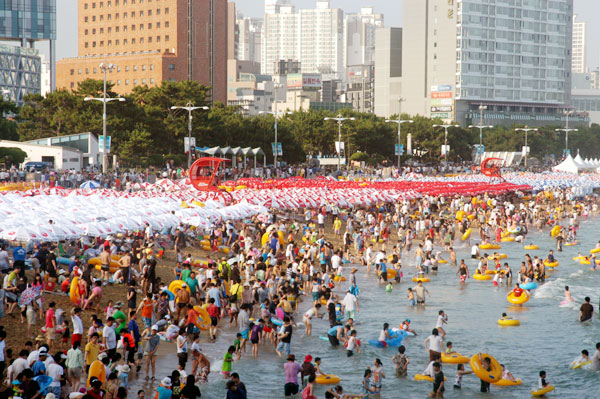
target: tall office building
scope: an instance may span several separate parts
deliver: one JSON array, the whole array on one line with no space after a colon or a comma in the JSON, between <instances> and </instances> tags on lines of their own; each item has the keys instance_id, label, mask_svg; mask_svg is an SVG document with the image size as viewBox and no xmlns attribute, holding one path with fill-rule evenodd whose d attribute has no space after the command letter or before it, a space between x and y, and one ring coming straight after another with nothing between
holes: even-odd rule
<instances>
[{"instance_id":1,"label":"tall office building","mask_svg":"<svg viewBox=\"0 0 600 399\"><path fill-rule=\"evenodd\" d=\"M345 78L344 73L344 62L343 57L344 53L343 26L343 11L337 8L335 9L330 8L330 0L317 0L315 9L300 9L300 60L303 73L320 73L329 75L338 79Z\"/></svg>"},{"instance_id":2,"label":"tall office building","mask_svg":"<svg viewBox=\"0 0 600 399\"><path fill-rule=\"evenodd\" d=\"M375 30L384 26L384 19L383 14L374 13L374 7L362 7L360 13L356 14L346 14L344 22L345 58L345 66L366 65L373 65L375 54Z\"/></svg>"},{"instance_id":3,"label":"tall office building","mask_svg":"<svg viewBox=\"0 0 600 399\"><path fill-rule=\"evenodd\" d=\"M586 60L587 22L576 22L577 15L573 15L573 29L572 52L572 73L585 73L587 70Z\"/></svg>"},{"instance_id":4,"label":"tall office building","mask_svg":"<svg viewBox=\"0 0 600 399\"><path fill-rule=\"evenodd\" d=\"M50 61L50 88L53 89L55 85L55 67L56 13L56 0L14 0L12 1L0 1L0 41L19 41L21 47L9 46L3 46L0 50L0 90L8 90L9 92L3 95L18 104L22 103L23 97L27 94L40 93L41 67L41 60L39 56L39 51L33 48L35 42L48 41Z\"/></svg>"},{"instance_id":5,"label":"tall office building","mask_svg":"<svg viewBox=\"0 0 600 399\"><path fill-rule=\"evenodd\" d=\"M299 60L299 17L289 0L265 0L265 12L264 23L262 32L261 67L261 72L264 74L273 75L275 68L275 63L283 59L288 59Z\"/></svg>"},{"instance_id":6,"label":"tall office building","mask_svg":"<svg viewBox=\"0 0 600 399\"><path fill-rule=\"evenodd\" d=\"M483 123L492 125L522 123L530 126L562 121L562 111L569 100L571 88L571 55L573 0L529 1L496 0L493 4L486 0L403 0L403 38L402 95L407 101L403 103L403 112L438 117L445 121L454 120L463 124L479 123L480 107L488 107L483 113Z\"/></svg>"},{"instance_id":7,"label":"tall office building","mask_svg":"<svg viewBox=\"0 0 600 399\"><path fill-rule=\"evenodd\" d=\"M168 1L160 0L78 0L78 57L60 60L57 64L57 86L76 90L78 83L88 78L103 79L100 62L117 64L116 68L107 75L114 84L114 91L121 94L130 92L137 85L155 86L166 80L178 81L193 80L212 87L210 100L226 102L227 40L227 0L172 0Z\"/></svg>"},{"instance_id":8,"label":"tall office building","mask_svg":"<svg viewBox=\"0 0 600 399\"><path fill-rule=\"evenodd\" d=\"M374 111L376 115L383 117L389 117L400 112L400 104L399 100L403 90L402 84L403 68L403 28L378 28L375 33L375 56L374 79ZM401 112L407 112L403 108Z\"/></svg>"}]
</instances>

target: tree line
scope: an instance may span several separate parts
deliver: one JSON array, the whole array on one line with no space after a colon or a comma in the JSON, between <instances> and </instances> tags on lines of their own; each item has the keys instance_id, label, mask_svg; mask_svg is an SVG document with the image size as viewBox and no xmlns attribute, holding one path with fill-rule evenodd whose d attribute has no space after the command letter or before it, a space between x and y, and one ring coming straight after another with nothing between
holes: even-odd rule
<instances>
[{"instance_id":1,"label":"tree line","mask_svg":"<svg viewBox=\"0 0 600 399\"><path fill-rule=\"evenodd\" d=\"M112 152L118 156L122 166L161 166L168 158L184 165L183 142L188 133L188 113L182 110L171 110L171 106L182 106L188 103L198 106L207 105L207 87L192 81L172 82L166 81L156 87L138 86L125 96L126 102L112 102L107 104L107 132L112 138ZM76 91L58 90L43 97L39 95L27 95L23 106L18 107L4 100L0 101L0 139L21 141L86 132L102 135L102 103L95 101L84 102L85 96L102 97L103 81L89 79L80 83ZM268 114L245 118L239 107L216 102L208 111L194 111L193 132L198 147L261 147L267 155L268 164L273 162L271 144L274 140L274 117ZM281 116L278 122L278 141L282 143L284 161L292 163L304 162L308 155L324 155L335 156L335 143L338 137L338 124L323 119L337 115L329 111L309 110L295 112ZM354 117L355 121L345 121L342 127L342 137L348 154L355 154L353 158L373 163L395 163L394 149L398 139L396 125L372 114L345 109L339 112L343 117ZM444 143L444 130L432 127L442 120L402 114L402 119L413 119L414 124L402 124L402 140L405 147L407 134L412 135L412 147L419 155L416 159L425 163L437 163L441 161L441 147ZM530 155L541 159L552 154L559 159L562 155L565 141L564 134L553 131L559 126L548 126L529 134ZM498 127L483 130L483 143L487 151L520 151L524 143L523 133L516 131L512 128ZM479 129L449 128L448 143L451 148L449 161L469 161L472 157L473 145L479 143ZM593 124L569 135L569 147L574 154L579 148L583 157L598 157L600 153L600 126ZM116 97L112 85L108 84L108 97ZM389 119L398 119L396 114Z\"/></svg>"}]
</instances>

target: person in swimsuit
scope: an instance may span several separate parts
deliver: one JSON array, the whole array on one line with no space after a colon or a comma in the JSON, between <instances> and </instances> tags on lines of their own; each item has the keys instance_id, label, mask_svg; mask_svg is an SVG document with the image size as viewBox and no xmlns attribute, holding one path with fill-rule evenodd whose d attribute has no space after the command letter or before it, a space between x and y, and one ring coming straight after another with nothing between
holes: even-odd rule
<instances>
[{"instance_id":1,"label":"person in swimsuit","mask_svg":"<svg viewBox=\"0 0 600 399\"><path fill-rule=\"evenodd\" d=\"M416 287L413 288L414 293L415 291L417 303L424 306L425 304L425 294L431 296L428 290L424 287L423 286L421 281L419 281Z\"/></svg>"},{"instance_id":2,"label":"person in swimsuit","mask_svg":"<svg viewBox=\"0 0 600 399\"><path fill-rule=\"evenodd\" d=\"M457 271L456 276L460 275L460 279L461 283L464 283L469 277L469 271L467 266L464 261L464 259L461 259L461 262Z\"/></svg>"}]
</instances>

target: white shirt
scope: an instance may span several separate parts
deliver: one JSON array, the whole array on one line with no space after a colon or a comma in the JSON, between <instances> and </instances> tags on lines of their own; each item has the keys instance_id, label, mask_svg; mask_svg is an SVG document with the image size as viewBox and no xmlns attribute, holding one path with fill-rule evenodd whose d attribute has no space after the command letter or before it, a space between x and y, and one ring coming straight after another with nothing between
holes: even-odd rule
<instances>
[{"instance_id":1,"label":"white shirt","mask_svg":"<svg viewBox=\"0 0 600 399\"><path fill-rule=\"evenodd\" d=\"M478 251L478 247L477 245L473 245L471 249L471 255L477 255Z\"/></svg>"},{"instance_id":2,"label":"white shirt","mask_svg":"<svg viewBox=\"0 0 600 399\"><path fill-rule=\"evenodd\" d=\"M56 387L60 387L60 375L64 375L64 371L63 367L55 363L53 363L46 367L46 374L51 377L52 377L53 382L49 386Z\"/></svg>"},{"instance_id":3,"label":"white shirt","mask_svg":"<svg viewBox=\"0 0 600 399\"><path fill-rule=\"evenodd\" d=\"M348 339L346 348L348 351L352 351L355 349L356 345L356 337L352 336L351 335Z\"/></svg>"},{"instance_id":4,"label":"white shirt","mask_svg":"<svg viewBox=\"0 0 600 399\"><path fill-rule=\"evenodd\" d=\"M356 310L356 306L357 302L356 298L353 294L348 292L345 296L342 302L342 304L344 307L345 311L352 311Z\"/></svg>"},{"instance_id":5,"label":"white shirt","mask_svg":"<svg viewBox=\"0 0 600 399\"><path fill-rule=\"evenodd\" d=\"M106 340L106 343L107 349L112 349L116 347L116 336L115 332L114 327L106 325L105 325L103 329L103 336Z\"/></svg>"},{"instance_id":6,"label":"white shirt","mask_svg":"<svg viewBox=\"0 0 600 399\"><path fill-rule=\"evenodd\" d=\"M34 350L28 355L27 359L27 363L29 366L33 365L33 363L39 360L39 352L38 350Z\"/></svg>"},{"instance_id":7,"label":"white shirt","mask_svg":"<svg viewBox=\"0 0 600 399\"><path fill-rule=\"evenodd\" d=\"M335 270L340 266L341 262L341 257L338 255L336 254L331 257L332 268Z\"/></svg>"},{"instance_id":8,"label":"white shirt","mask_svg":"<svg viewBox=\"0 0 600 399\"><path fill-rule=\"evenodd\" d=\"M75 315L70 319L72 319L73 327L73 334L78 334L82 335L83 333L83 325L80 317L76 315Z\"/></svg>"},{"instance_id":9,"label":"white shirt","mask_svg":"<svg viewBox=\"0 0 600 399\"><path fill-rule=\"evenodd\" d=\"M444 316L440 315L439 315L437 320L436 327L436 328L443 327L443 325L445 322L446 321Z\"/></svg>"},{"instance_id":10,"label":"white shirt","mask_svg":"<svg viewBox=\"0 0 600 399\"><path fill-rule=\"evenodd\" d=\"M317 218L318 220L318 224L324 224L324 215L321 213L319 213Z\"/></svg>"},{"instance_id":11,"label":"white shirt","mask_svg":"<svg viewBox=\"0 0 600 399\"><path fill-rule=\"evenodd\" d=\"M442 352L442 338L439 336L431 335L425 340L430 343L429 344L429 350L431 350L440 353Z\"/></svg>"},{"instance_id":12,"label":"white shirt","mask_svg":"<svg viewBox=\"0 0 600 399\"><path fill-rule=\"evenodd\" d=\"M187 351L187 347L188 343L187 342L187 338L181 335L180 334L177 338L176 342L177 346L177 353L186 353Z\"/></svg>"},{"instance_id":13,"label":"white shirt","mask_svg":"<svg viewBox=\"0 0 600 399\"><path fill-rule=\"evenodd\" d=\"M12 375L16 377L20 373L27 368L29 368L29 364L28 364L26 359L19 357L13 362L12 367Z\"/></svg>"}]
</instances>

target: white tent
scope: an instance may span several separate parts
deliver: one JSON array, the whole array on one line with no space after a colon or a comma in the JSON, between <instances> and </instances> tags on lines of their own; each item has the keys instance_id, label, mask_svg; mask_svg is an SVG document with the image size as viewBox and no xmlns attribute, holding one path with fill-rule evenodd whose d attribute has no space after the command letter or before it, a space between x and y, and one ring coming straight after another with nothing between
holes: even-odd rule
<instances>
[{"instance_id":1,"label":"white tent","mask_svg":"<svg viewBox=\"0 0 600 399\"><path fill-rule=\"evenodd\" d=\"M579 170L585 170L590 169L590 167L584 160L581 156L580 156L579 151L577 155L573 160L578 167Z\"/></svg>"},{"instance_id":2,"label":"white tent","mask_svg":"<svg viewBox=\"0 0 600 399\"><path fill-rule=\"evenodd\" d=\"M569 154L565 160L561 163L553 168L554 171L566 172L567 173L578 173L580 168L579 166L574 160L570 154Z\"/></svg>"}]
</instances>

